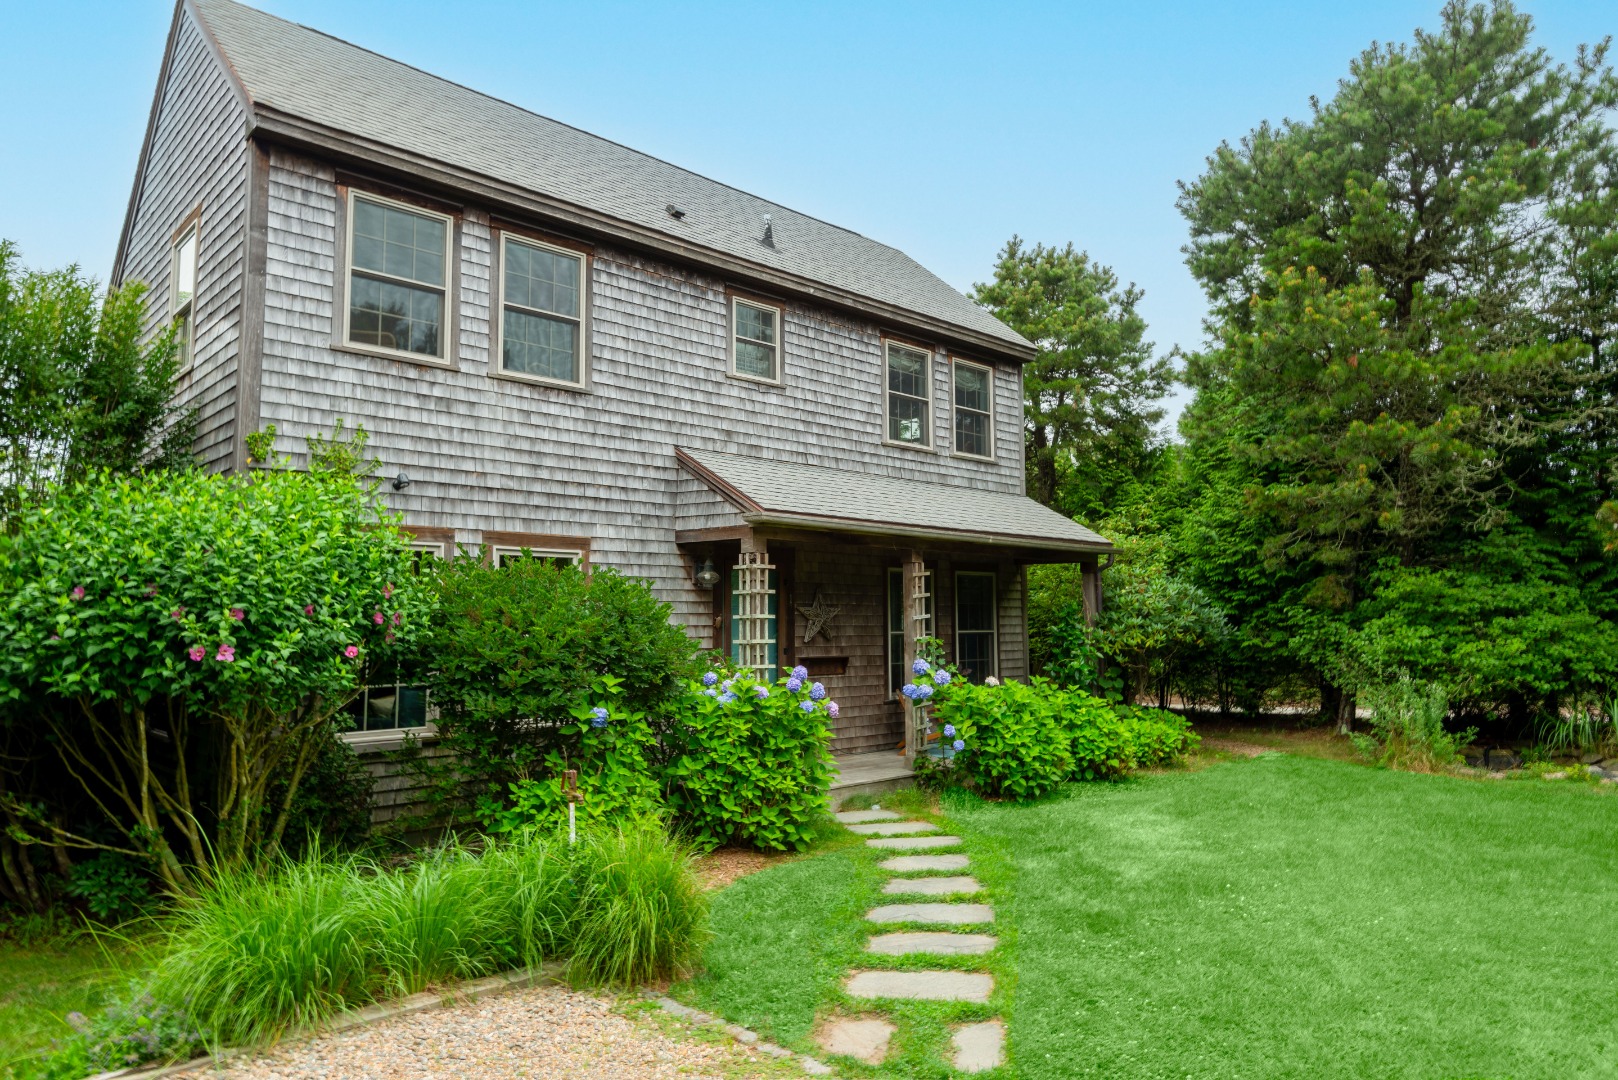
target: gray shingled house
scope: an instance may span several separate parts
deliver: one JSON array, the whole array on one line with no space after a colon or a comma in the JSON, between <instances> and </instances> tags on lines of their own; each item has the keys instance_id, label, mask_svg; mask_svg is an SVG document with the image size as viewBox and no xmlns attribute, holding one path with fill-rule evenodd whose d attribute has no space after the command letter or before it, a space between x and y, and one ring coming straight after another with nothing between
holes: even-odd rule
<instances>
[{"instance_id":1,"label":"gray shingled house","mask_svg":"<svg viewBox=\"0 0 1618 1080\"><path fill-rule=\"evenodd\" d=\"M1096 560L1108 542L1024 496L1021 365L1035 354L1029 343L898 250L231 0L182 0L175 12L112 278L151 284L153 329L177 319L186 345L179 395L200 411L199 454L220 471L246 468L243 435L273 423L280 451L297 456L308 433L363 422L393 484L383 489L426 551L480 550L497 563L524 553L620 569L646 578L695 637L762 671L802 663L843 706L834 744L840 754L896 750L907 738L897 695L918 632L941 638L955 661L977 678L1026 676L1025 566L1039 562L1080 562L1094 609ZM359 709L357 740L380 742L429 720L419 694L374 687Z\"/></svg>"}]
</instances>

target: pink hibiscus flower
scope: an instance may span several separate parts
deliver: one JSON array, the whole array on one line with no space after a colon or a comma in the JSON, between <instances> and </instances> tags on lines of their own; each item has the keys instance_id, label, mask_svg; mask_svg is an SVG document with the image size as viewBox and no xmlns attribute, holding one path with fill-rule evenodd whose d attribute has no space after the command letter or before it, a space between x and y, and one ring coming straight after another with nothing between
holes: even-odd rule
<instances>
[{"instance_id":1,"label":"pink hibiscus flower","mask_svg":"<svg viewBox=\"0 0 1618 1080\"><path fill-rule=\"evenodd\" d=\"M217 654L215 660L222 662L233 662L235 659L235 651L233 646L223 643L219 645Z\"/></svg>"},{"instance_id":2,"label":"pink hibiscus flower","mask_svg":"<svg viewBox=\"0 0 1618 1080\"><path fill-rule=\"evenodd\" d=\"M357 657L359 650L357 645L350 644L343 651L344 656L351 659Z\"/></svg>"},{"instance_id":3,"label":"pink hibiscus flower","mask_svg":"<svg viewBox=\"0 0 1618 1080\"><path fill-rule=\"evenodd\" d=\"M205 650L203 646L199 644L191 647L188 651L189 659L194 662L201 662L204 658L205 654Z\"/></svg>"}]
</instances>

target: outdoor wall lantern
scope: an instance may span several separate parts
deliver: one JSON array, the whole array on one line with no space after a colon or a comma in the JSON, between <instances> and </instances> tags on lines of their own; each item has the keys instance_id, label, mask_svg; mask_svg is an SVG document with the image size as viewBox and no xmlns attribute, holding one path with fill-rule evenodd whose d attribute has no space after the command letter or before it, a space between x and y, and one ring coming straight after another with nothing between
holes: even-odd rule
<instances>
[{"instance_id":1,"label":"outdoor wall lantern","mask_svg":"<svg viewBox=\"0 0 1618 1080\"><path fill-rule=\"evenodd\" d=\"M714 568L713 559L709 558L704 560L695 577L695 582L702 587L712 589L721 581L721 574Z\"/></svg>"},{"instance_id":2,"label":"outdoor wall lantern","mask_svg":"<svg viewBox=\"0 0 1618 1080\"><path fill-rule=\"evenodd\" d=\"M392 488L397 492L401 492L407 489L411 484L411 480L402 470L392 481Z\"/></svg>"}]
</instances>

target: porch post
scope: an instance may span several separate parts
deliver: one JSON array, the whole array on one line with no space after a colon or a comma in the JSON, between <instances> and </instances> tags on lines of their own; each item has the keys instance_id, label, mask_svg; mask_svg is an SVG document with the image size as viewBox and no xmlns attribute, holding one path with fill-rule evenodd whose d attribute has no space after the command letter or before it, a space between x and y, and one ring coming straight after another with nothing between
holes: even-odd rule
<instances>
[{"instance_id":1,"label":"porch post","mask_svg":"<svg viewBox=\"0 0 1618 1080\"><path fill-rule=\"evenodd\" d=\"M932 612L929 576L921 550L911 550L903 566L903 594L905 601L904 669L903 678L907 681L911 680L913 665L918 656L917 642L920 638L931 636L931 618ZM908 699L904 699L906 760L913 761L924 748L925 732L924 710Z\"/></svg>"},{"instance_id":2,"label":"porch post","mask_svg":"<svg viewBox=\"0 0 1618 1080\"><path fill-rule=\"evenodd\" d=\"M1099 615L1101 604L1101 588L1098 561L1094 559L1081 560L1081 569L1084 615L1087 625L1094 626Z\"/></svg>"},{"instance_id":3,"label":"porch post","mask_svg":"<svg viewBox=\"0 0 1618 1080\"><path fill-rule=\"evenodd\" d=\"M766 542L749 535L743 538L736 568L737 583L733 591L736 605L736 630L734 638L740 666L750 669L759 680L767 680L771 673L770 652L776 644L776 630L770 612L773 591L770 584L770 575L775 568L769 563Z\"/></svg>"}]
</instances>

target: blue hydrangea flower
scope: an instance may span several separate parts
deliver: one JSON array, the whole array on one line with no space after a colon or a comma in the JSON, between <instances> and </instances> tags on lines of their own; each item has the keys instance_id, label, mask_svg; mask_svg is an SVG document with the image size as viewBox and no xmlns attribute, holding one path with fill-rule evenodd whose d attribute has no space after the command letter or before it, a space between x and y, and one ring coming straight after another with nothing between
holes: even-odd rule
<instances>
[{"instance_id":1,"label":"blue hydrangea flower","mask_svg":"<svg viewBox=\"0 0 1618 1080\"><path fill-rule=\"evenodd\" d=\"M591 710L591 722L592 726L599 729L605 727L608 721L609 712L606 708L599 706Z\"/></svg>"},{"instance_id":2,"label":"blue hydrangea flower","mask_svg":"<svg viewBox=\"0 0 1618 1080\"><path fill-rule=\"evenodd\" d=\"M931 669L929 664L923 659L917 657L912 666L913 675L923 675L928 673Z\"/></svg>"},{"instance_id":3,"label":"blue hydrangea flower","mask_svg":"<svg viewBox=\"0 0 1618 1080\"><path fill-rule=\"evenodd\" d=\"M919 691L919 687L913 683L906 683L901 689L901 694L908 699L915 700Z\"/></svg>"},{"instance_id":4,"label":"blue hydrangea flower","mask_svg":"<svg viewBox=\"0 0 1618 1080\"><path fill-rule=\"evenodd\" d=\"M703 694L712 698L718 698L718 691L710 687L704 690Z\"/></svg>"},{"instance_id":5,"label":"blue hydrangea flower","mask_svg":"<svg viewBox=\"0 0 1618 1080\"><path fill-rule=\"evenodd\" d=\"M723 704L727 704L736 700L736 695L727 689L724 693L719 696L718 700Z\"/></svg>"},{"instance_id":6,"label":"blue hydrangea flower","mask_svg":"<svg viewBox=\"0 0 1618 1080\"><path fill-rule=\"evenodd\" d=\"M943 728L943 734L947 737L953 738L957 732L953 724L945 724Z\"/></svg>"},{"instance_id":7,"label":"blue hydrangea flower","mask_svg":"<svg viewBox=\"0 0 1618 1080\"><path fill-rule=\"evenodd\" d=\"M934 688L930 685L925 684L921 684L916 686L916 699L920 701L924 701L932 696L934 692Z\"/></svg>"},{"instance_id":8,"label":"blue hydrangea flower","mask_svg":"<svg viewBox=\"0 0 1618 1080\"><path fill-rule=\"evenodd\" d=\"M786 687L790 692L797 693L802 689L803 683L803 678L795 674L786 682Z\"/></svg>"},{"instance_id":9,"label":"blue hydrangea flower","mask_svg":"<svg viewBox=\"0 0 1618 1080\"><path fill-rule=\"evenodd\" d=\"M770 694L768 687L760 685L755 688L757 697L761 699L769 698Z\"/></svg>"},{"instance_id":10,"label":"blue hydrangea flower","mask_svg":"<svg viewBox=\"0 0 1618 1080\"><path fill-rule=\"evenodd\" d=\"M812 684L810 691L810 698L816 701L823 700L826 696L826 691L822 683L816 682Z\"/></svg>"},{"instance_id":11,"label":"blue hydrangea flower","mask_svg":"<svg viewBox=\"0 0 1618 1080\"><path fill-rule=\"evenodd\" d=\"M934 675L934 683L938 686L947 686L951 682L952 677L948 671L940 668Z\"/></svg>"},{"instance_id":12,"label":"blue hydrangea flower","mask_svg":"<svg viewBox=\"0 0 1618 1080\"><path fill-rule=\"evenodd\" d=\"M800 708L807 713L815 711L816 707L815 703L813 701L805 700L800 703Z\"/></svg>"},{"instance_id":13,"label":"blue hydrangea flower","mask_svg":"<svg viewBox=\"0 0 1618 1080\"><path fill-rule=\"evenodd\" d=\"M718 675L714 672L711 671L704 673L701 680L704 686L709 687L713 687L718 681Z\"/></svg>"},{"instance_id":14,"label":"blue hydrangea flower","mask_svg":"<svg viewBox=\"0 0 1618 1080\"><path fill-rule=\"evenodd\" d=\"M808 673L806 667L799 665L791 669L791 676L796 679L802 681L808 677Z\"/></svg>"},{"instance_id":15,"label":"blue hydrangea flower","mask_svg":"<svg viewBox=\"0 0 1618 1080\"><path fill-rule=\"evenodd\" d=\"M719 685L722 692L729 692L733 683L733 679L727 679Z\"/></svg>"},{"instance_id":16,"label":"blue hydrangea flower","mask_svg":"<svg viewBox=\"0 0 1618 1080\"><path fill-rule=\"evenodd\" d=\"M956 739L953 744L953 750L960 751L965 749L965 745L964 740Z\"/></svg>"}]
</instances>

